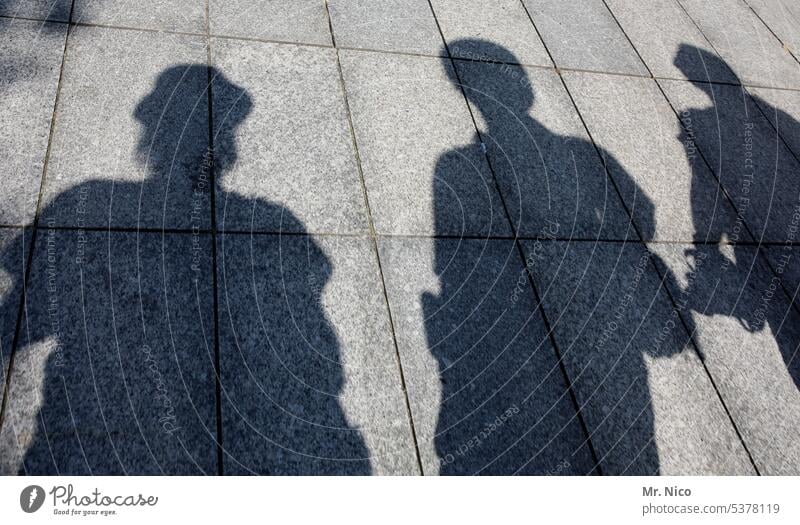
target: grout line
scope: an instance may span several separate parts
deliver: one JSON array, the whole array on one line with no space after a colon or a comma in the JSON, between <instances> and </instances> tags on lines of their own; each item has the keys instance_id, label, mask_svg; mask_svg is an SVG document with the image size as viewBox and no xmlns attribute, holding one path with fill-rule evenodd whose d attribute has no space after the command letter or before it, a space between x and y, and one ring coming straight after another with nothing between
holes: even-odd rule
<instances>
[{"instance_id":1,"label":"grout line","mask_svg":"<svg viewBox=\"0 0 800 525\"><path fill-rule=\"evenodd\" d=\"M30 278L41 207L43 198L46 178L48 171L56 122L56 117L63 81L70 35L72 31L68 25L64 40L64 45L54 101L52 115L42 171L33 224L31 228L31 237L27 257L27 266L23 266L22 290L11 348L7 370L3 387L2 398L0 402L0 429L3 423L5 411L7 404L16 353L22 328L23 319L27 313L27 289ZM75 0L71 1L69 17L71 21ZM23 247L27 228L22 231Z\"/></svg>"},{"instance_id":2,"label":"grout line","mask_svg":"<svg viewBox=\"0 0 800 525\"><path fill-rule=\"evenodd\" d=\"M216 438L217 476L224 476L223 445L223 431L221 397L221 365L219 327L219 314L218 279L217 275L218 263L216 221L216 169L214 155L213 108L213 94L212 90L213 74L210 31L210 11L209 0L205 0L205 34L207 57L207 100L208 122L208 151L211 159L210 166L210 202L211 224L212 285L213 301L214 339L215 396Z\"/></svg>"},{"instance_id":3,"label":"grout line","mask_svg":"<svg viewBox=\"0 0 800 525\"><path fill-rule=\"evenodd\" d=\"M741 0L743 4L747 7L766 28L775 39L781 44L783 49L797 62L800 64L800 59L792 50L789 43L785 42L777 35L766 21L762 19L762 18L749 3L747 0Z\"/></svg>"},{"instance_id":4,"label":"grout line","mask_svg":"<svg viewBox=\"0 0 800 525\"><path fill-rule=\"evenodd\" d=\"M695 330L692 330L683 315L682 310L680 310L669 286L665 286L664 288L671 305L674 310L679 312L679 318L686 334L688 334L692 347L701 363L710 382L744 450L756 474L760 475L759 470L731 412L730 411L701 351L699 343L695 340ZM607 5L606 0L602 0L604 5L625 37L628 41L647 70L653 79L652 72L631 39L629 37L609 6ZM672 110L678 120L679 125L683 128L683 123L680 118L678 113L665 93L658 82L653 81L661 93L663 98ZM650 259L651 267L655 269L656 274L660 279L662 283L666 281L667 273L663 273L651 256ZM717 185L736 213L738 214L733 201L719 179L717 179ZM623 204L630 215L630 219L640 238L644 239L636 224L633 214L628 208L627 204L623 200ZM590 139L597 149L600 151L585 122L583 122ZM742 223L750 232L742 216ZM577 112L579 112L578 105L573 101ZM704 38L708 41L705 35L701 32ZM698 150L700 149L699 145L695 144ZM652 253L647 247L647 253ZM605 166L605 158L602 158L604 164ZM584 121L582 115L580 120ZM565 89L568 89L565 82ZM619 197L622 199L621 192Z\"/></svg>"},{"instance_id":5,"label":"grout line","mask_svg":"<svg viewBox=\"0 0 800 525\"><path fill-rule=\"evenodd\" d=\"M526 258L516 229L501 189L499 181L493 165L487 151L483 151L483 155L492 176L493 182L513 237L514 243L527 277L536 305L534 312L538 312L542 319L549 340L553 349L561 374L585 439L581 445L587 443L594 466L590 472L596 472L602 475L602 470L589 432L579 405L559 347L546 313L530 269L526 263ZM485 142L472 109L457 67L444 34L432 3L428 0L428 4L442 39L443 45L458 83L458 87L461 93L475 131L481 142ZM551 60L553 60L549 50L545 47Z\"/></svg>"},{"instance_id":6,"label":"grout line","mask_svg":"<svg viewBox=\"0 0 800 525\"><path fill-rule=\"evenodd\" d=\"M333 29L327 0L325 5L333 46L335 50L337 66L344 105L347 116L356 163L362 189L372 243L375 255L388 317L390 331L394 345L396 363L398 367L401 386L403 392L419 473L424 475L416 430L401 357L397 341L395 325L389 300L385 277L381 260L366 184L351 111L347 94L343 71Z\"/></svg>"}]
</instances>

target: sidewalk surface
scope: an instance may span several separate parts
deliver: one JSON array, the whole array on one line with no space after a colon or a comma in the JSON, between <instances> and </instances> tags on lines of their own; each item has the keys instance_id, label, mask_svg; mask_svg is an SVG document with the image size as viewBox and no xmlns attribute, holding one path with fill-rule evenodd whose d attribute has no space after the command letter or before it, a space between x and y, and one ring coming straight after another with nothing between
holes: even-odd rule
<instances>
[{"instance_id":1,"label":"sidewalk surface","mask_svg":"<svg viewBox=\"0 0 800 525\"><path fill-rule=\"evenodd\" d=\"M580 0L0 0L0 158L4 167L0 195L0 385L0 474L800 474L800 21L800 4L787 0Z\"/></svg>"}]
</instances>

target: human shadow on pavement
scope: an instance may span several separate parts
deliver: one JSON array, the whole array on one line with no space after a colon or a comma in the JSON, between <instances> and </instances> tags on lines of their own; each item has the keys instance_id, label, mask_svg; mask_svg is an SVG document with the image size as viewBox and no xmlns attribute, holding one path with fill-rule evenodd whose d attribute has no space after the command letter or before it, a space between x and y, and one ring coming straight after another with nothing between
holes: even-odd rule
<instances>
[{"instance_id":1,"label":"human shadow on pavement","mask_svg":"<svg viewBox=\"0 0 800 525\"><path fill-rule=\"evenodd\" d=\"M518 60L509 50L490 42L471 39L450 43L450 49L466 48L472 61L443 62L454 88L463 90L482 130L473 143L440 156L432 186L437 234L452 230L452 211L470 198L453 190L470 187L462 178L476 177L474 187L481 187L478 171L470 161L476 151L486 151L516 233L531 239L523 242L526 265L537 285L576 398L573 403L528 282L522 264L515 265L493 241L440 237L435 240L435 269L440 285L438 293L425 293L422 299L429 350L438 362L442 395L434 442L442 474L583 474L597 472L597 464L603 473L658 474L659 465L646 357L668 357L684 350L688 337L682 328L669 329L660 345L652 345L652 334L661 330L670 305L650 267L650 255L641 244L621 242L639 239L593 145L586 136L556 73L517 66ZM601 151L607 166L625 179L619 181L643 237L651 238L655 229L654 206L610 154ZM580 405L587 429L581 430L575 407ZM590 453L587 430L596 450ZM595 243L593 239L620 241Z\"/></svg>"},{"instance_id":2,"label":"human shadow on pavement","mask_svg":"<svg viewBox=\"0 0 800 525\"><path fill-rule=\"evenodd\" d=\"M800 220L800 164L761 112L778 119L780 132L787 139L800 137L800 123L787 113L739 86L696 82L692 107L683 107L681 113L683 126L680 138L695 166L692 182L692 212L696 237L704 242L685 252L694 276L684 294L689 300L686 309L704 316L726 316L735 319L747 333L773 338L796 387L800 387L800 319L781 286L781 276L796 269L798 262L791 245L798 240L798 224ZM709 187L710 178L702 175L702 160L698 155L698 146L737 210L739 219L733 224L717 222L713 228L707 218L711 210L699 204L714 188ZM718 56L690 45L681 45L674 59L675 65L688 75L691 70L690 64L701 62L709 69L728 68L727 64Z\"/></svg>"},{"instance_id":3,"label":"human shadow on pavement","mask_svg":"<svg viewBox=\"0 0 800 525\"><path fill-rule=\"evenodd\" d=\"M369 455L359 431L349 426L338 400L344 382L337 337L323 310L321 295L331 273L331 262L310 236L217 235L218 262L215 269L210 225L215 181L217 203L233 202L241 208L275 207L293 233L305 231L293 213L271 202L219 193L219 181L236 162L236 131L253 107L248 93L206 64L183 64L161 71L150 93L135 107L134 116L142 126L136 154L146 173L140 182L96 181L80 184L57 197L43 210L33 258L0 433L0 472L7 474L216 474L224 462L225 472L277 474L369 474ZM131 229L123 232L77 226L66 229L48 223L68 211L92 218L92 207L106 206L106 215L121 218L138 203L140 216L149 207L186 213L190 227L181 232ZM222 120L208 133L209 77ZM3 309L17 307L23 281L17 278L12 291L4 295ZM215 334L214 281L217 285L219 334ZM18 258L15 240L2 260ZM149 202L141 195L156 196L161 202ZM218 424L223 441L217 446ZM221 370L217 387L216 368Z\"/></svg>"}]
</instances>

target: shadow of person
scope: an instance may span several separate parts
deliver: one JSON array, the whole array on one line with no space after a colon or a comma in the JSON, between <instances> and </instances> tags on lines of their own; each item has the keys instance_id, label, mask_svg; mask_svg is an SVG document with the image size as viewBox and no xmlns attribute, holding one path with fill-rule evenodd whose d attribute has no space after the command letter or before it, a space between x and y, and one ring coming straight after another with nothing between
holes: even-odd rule
<instances>
[{"instance_id":1,"label":"shadow of person","mask_svg":"<svg viewBox=\"0 0 800 525\"><path fill-rule=\"evenodd\" d=\"M639 243L595 242L591 240L639 240L627 213L555 72L515 66L518 60L509 50L490 42L470 39L449 44L469 50L472 61L443 62L452 83L463 90L479 121L486 124L472 144L443 154L438 163L433 184L436 231L441 233L464 198L452 189L470 186L462 181L475 175L474 151L486 150L516 233L531 240L522 241L526 265L543 296L542 301L561 351L564 365L597 455L592 457L585 432L580 430L565 382L541 321L523 266L495 256L498 241L440 238L435 240L435 269L441 289L422 297L428 345L438 364L443 397L434 440L442 474L496 473L579 474L594 472L598 464L604 473L655 474L660 468L645 356L665 358L683 350L688 336L673 324L658 346L651 344L652 332L661 330L664 322L653 311L670 309L649 267L651 254ZM619 184L645 239L653 238L655 207L611 156L602 151L607 166L620 176ZM508 406L516 407L518 415L507 417ZM504 296L508 281L515 290ZM518 310L528 311L518 319Z\"/></svg>"},{"instance_id":2,"label":"shadow of person","mask_svg":"<svg viewBox=\"0 0 800 525\"><path fill-rule=\"evenodd\" d=\"M739 86L697 82L692 84L701 94L692 99L693 106L682 110L683 127L679 138L684 145L693 167L691 193L692 213L696 239L704 242L685 253L694 277L684 295L689 298L688 309L704 316L722 315L735 319L744 330L755 337L773 338L795 386L800 386L800 329L797 315L780 285L782 273L789 271L792 258L791 241L796 241L800 216L800 192L798 188L798 163L756 106L779 121L780 133L790 137L800 137L800 124L787 113ZM709 220L715 211L701 204L706 196L717 189L708 186L717 182L703 175L697 145L738 209L738 220L733 223ZM687 75L692 69L690 64L699 62L709 69L729 68L720 57L685 43L676 54L673 63ZM774 246L752 246L748 226L759 245L766 240ZM765 339L760 345L764 349L769 344ZM771 260L772 270L765 262Z\"/></svg>"},{"instance_id":3,"label":"shadow of person","mask_svg":"<svg viewBox=\"0 0 800 525\"><path fill-rule=\"evenodd\" d=\"M40 215L63 218L64 209L91 219L91 198L110 195L105 213L123 218L128 211L153 207L187 214L182 232L116 230L84 227L56 228L47 220L40 222L25 300L24 315L13 359L0 439L0 472L33 474L212 474L218 471L213 248L211 231L212 186L236 161L236 131L253 106L246 91L212 68L213 87L222 100L224 123L214 132L214 156L208 145L208 67L204 64L183 64L161 71L151 91L135 107L134 116L141 126L136 158L145 168L145 179L135 182L94 180L74 187L55 198ZM332 268L323 250L309 236L220 236L218 272L222 455L230 470L263 473L370 473L368 453L358 430L350 428L337 399L344 383L337 338L325 315L321 298ZM215 199L236 201L239 207L273 207L295 233L305 231L291 212L267 201L217 194ZM7 301L20 294L21 282L17 282ZM3 260L16 256L17 240ZM164 201L147 202L154 194Z\"/></svg>"}]
</instances>

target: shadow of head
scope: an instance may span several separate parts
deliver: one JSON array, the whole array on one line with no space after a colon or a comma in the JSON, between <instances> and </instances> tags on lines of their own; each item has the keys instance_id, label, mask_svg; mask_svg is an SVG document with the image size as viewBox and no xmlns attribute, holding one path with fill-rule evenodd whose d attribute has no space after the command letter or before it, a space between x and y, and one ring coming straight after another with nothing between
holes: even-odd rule
<instances>
[{"instance_id":1,"label":"shadow of head","mask_svg":"<svg viewBox=\"0 0 800 525\"><path fill-rule=\"evenodd\" d=\"M225 103L221 122L216 123L214 133L214 164L217 170L223 170L233 165L236 158L235 131L252 110L252 100L245 90L231 82L220 72L214 68L208 69L205 64L181 64L170 67L159 74L152 89L135 108L133 115L142 127L136 152L139 161L148 166L148 172L161 172L186 159L211 159L208 141L198 141L194 138L208 136L208 90L210 78L216 93L220 93Z\"/></svg>"},{"instance_id":2,"label":"shadow of head","mask_svg":"<svg viewBox=\"0 0 800 525\"><path fill-rule=\"evenodd\" d=\"M726 62L715 54L708 51L686 43L680 45L673 60L673 64L680 70L686 79L693 80L701 80L696 85L701 89L713 100L711 89L711 84L702 80L712 80L714 76L714 72L726 71L732 78L734 83L740 83L739 79L728 66Z\"/></svg>"},{"instance_id":3,"label":"shadow of head","mask_svg":"<svg viewBox=\"0 0 800 525\"><path fill-rule=\"evenodd\" d=\"M534 102L534 93L528 76L524 69L518 66L519 60L513 53L503 46L481 39L461 39L450 43L449 48L452 55L469 60L457 62L457 72L449 59L442 59L443 65L450 81L457 87L463 87L467 98L484 113L492 106L501 105L514 114L526 114ZM442 56L449 54L443 50Z\"/></svg>"}]
</instances>

